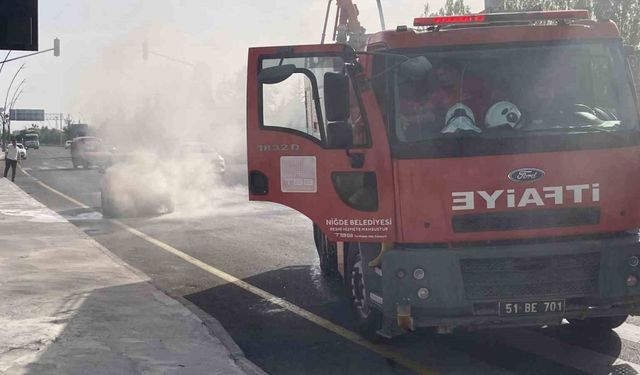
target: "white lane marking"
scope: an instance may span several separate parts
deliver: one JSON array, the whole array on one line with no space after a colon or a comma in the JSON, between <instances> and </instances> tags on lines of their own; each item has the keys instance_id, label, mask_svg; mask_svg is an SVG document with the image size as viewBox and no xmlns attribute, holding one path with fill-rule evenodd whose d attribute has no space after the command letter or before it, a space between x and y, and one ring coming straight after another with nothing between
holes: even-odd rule
<instances>
[{"instance_id":1,"label":"white lane marking","mask_svg":"<svg viewBox=\"0 0 640 375\"><path fill-rule=\"evenodd\" d=\"M81 207L82 208L90 209L92 207L90 207L75 199L53 188L48 185L43 183L28 173L21 167L20 168L24 174L31 178L35 180L36 184L37 183L46 189L56 194Z\"/></svg>"},{"instance_id":2,"label":"white lane marking","mask_svg":"<svg viewBox=\"0 0 640 375\"><path fill-rule=\"evenodd\" d=\"M616 373L616 367L625 367L630 368L637 372L640 372L640 365L617 358L565 343L556 339L528 329L518 329L514 330L500 330L492 331L492 336L498 337L501 342L517 349L534 354L551 361L591 374L598 375Z\"/></svg>"}]
</instances>

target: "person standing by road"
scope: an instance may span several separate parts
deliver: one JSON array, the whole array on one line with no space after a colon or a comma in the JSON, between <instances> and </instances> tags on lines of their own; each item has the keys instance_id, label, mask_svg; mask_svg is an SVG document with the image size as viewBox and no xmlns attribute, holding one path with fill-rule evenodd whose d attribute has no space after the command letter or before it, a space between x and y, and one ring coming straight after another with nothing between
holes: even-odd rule
<instances>
[{"instance_id":1,"label":"person standing by road","mask_svg":"<svg viewBox=\"0 0 640 375\"><path fill-rule=\"evenodd\" d=\"M17 163L19 156L19 151L16 142L15 137L8 146L5 153L5 164L4 177L6 178L8 174L10 168L12 168L12 181L15 181L16 167L17 169Z\"/></svg>"}]
</instances>

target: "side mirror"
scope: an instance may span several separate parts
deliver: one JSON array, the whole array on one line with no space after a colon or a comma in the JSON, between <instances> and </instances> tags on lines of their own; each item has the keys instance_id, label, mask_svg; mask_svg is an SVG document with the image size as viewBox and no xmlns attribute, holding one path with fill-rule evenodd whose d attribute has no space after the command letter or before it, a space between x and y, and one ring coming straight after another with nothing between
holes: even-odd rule
<instances>
[{"instance_id":1,"label":"side mirror","mask_svg":"<svg viewBox=\"0 0 640 375\"><path fill-rule=\"evenodd\" d=\"M262 84L276 84L281 82L287 79L296 72L296 66L292 64L287 64L266 68L261 70L258 74L258 82Z\"/></svg>"},{"instance_id":2,"label":"side mirror","mask_svg":"<svg viewBox=\"0 0 640 375\"><path fill-rule=\"evenodd\" d=\"M331 149L347 149L353 147L353 129L350 123L342 121L343 122L336 122L328 123L326 135L327 135L327 147Z\"/></svg>"},{"instance_id":3,"label":"side mirror","mask_svg":"<svg viewBox=\"0 0 640 375\"><path fill-rule=\"evenodd\" d=\"M349 82L349 78L345 75L337 73L327 72L324 76L324 97L326 117L326 122L341 122L348 121L350 114L350 103Z\"/></svg>"}]
</instances>

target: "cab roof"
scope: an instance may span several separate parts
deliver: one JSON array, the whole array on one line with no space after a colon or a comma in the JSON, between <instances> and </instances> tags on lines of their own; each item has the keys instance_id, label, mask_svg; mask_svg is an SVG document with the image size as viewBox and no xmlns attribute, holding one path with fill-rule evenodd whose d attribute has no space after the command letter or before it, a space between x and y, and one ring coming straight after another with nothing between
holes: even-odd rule
<instances>
[{"instance_id":1,"label":"cab roof","mask_svg":"<svg viewBox=\"0 0 640 375\"><path fill-rule=\"evenodd\" d=\"M399 27L396 31L382 31L369 36L367 44L367 51L390 49L407 49L425 47L439 47L465 45L503 44L507 43L580 40L621 39L617 26L612 21L598 21L584 20L577 22L565 24L542 25L530 24L508 25L495 24L473 25L457 25L453 27L435 27L427 31L420 31L415 29Z\"/></svg>"}]
</instances>

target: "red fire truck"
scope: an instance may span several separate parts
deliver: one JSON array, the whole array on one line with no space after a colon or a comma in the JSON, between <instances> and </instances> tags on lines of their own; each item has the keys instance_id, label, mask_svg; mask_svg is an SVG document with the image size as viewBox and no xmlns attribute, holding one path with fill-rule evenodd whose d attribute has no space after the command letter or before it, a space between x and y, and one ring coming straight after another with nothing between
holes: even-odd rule
<instances>
[{"instance_id":1,"label":"red fire truck","mask_svg":"<svg viewBox=\"0 0 640 375\"><path fill-rule=\"evenodd\" d=\"M346 22L338 32L351 37L352 43L251 48L248 57L247 118L249 189L251 200L277 202L298 210L312 220L322 271L342 274L361 331L391 337L418 327L433 327L444 334L458 327L475 328L556 325L566 320L583 330L614 329L640 309L640 235L640 134L637 101L625 50L615 23L607 20L592 20L586 11L571 11L478 14L415 19L414 26L366 35L356 22Z\"/></svg>"}]
</instances>

